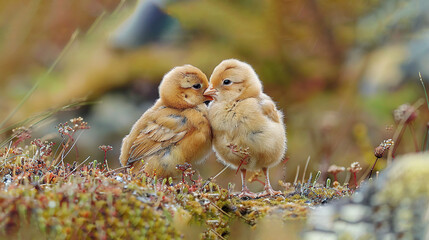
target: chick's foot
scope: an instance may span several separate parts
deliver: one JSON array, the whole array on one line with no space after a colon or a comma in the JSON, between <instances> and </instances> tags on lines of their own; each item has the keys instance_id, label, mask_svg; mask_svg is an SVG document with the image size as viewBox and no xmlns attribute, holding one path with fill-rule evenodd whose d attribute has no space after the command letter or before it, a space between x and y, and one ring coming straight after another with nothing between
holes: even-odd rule
<instances>
[{"instance_id":1,"label":"chick's foot","mask_svg":"<svg viewBox=\"0 0 429 240\"><path fill-rule=\"evenodd\" d=\"M240 198L247 198L254 199L258 197L258 195L257 194L250 191L249 189L245 188L246 189L242 189L242 190L238 196Z\"/></svg>"},{"instance_id":2,"label":"chick's foot","mask_svg":"<svg viewBox=\"0 0 429 240\"><path fill-rule=\"evenodd\" d=\"M281 191L277 191L273 190L270 186L270 188L266 188L263 192L257 194L258 197L264 197L271 196L282 195L282 192Z\"/></svg>"}]
</instances>

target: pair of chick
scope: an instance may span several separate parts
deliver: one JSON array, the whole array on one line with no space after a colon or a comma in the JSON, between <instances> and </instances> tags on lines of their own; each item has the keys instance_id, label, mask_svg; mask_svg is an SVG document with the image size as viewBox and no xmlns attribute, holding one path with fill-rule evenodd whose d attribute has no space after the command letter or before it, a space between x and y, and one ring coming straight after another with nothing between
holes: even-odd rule
<instances>
[{"instance_id":1,"label":"pair of chick","mask_svg":"<svg viewBox=\"0 0 429 240\"><path fill-rule=\"evenodd\" d=\"M246 170L258 171L262 169L265 175L265 190L258 196L273 195L281 193L273 190L269 180L268 168L277 165L282 159L286 150L286 136L282 113L277 109L271 98L262 92L262 84L254 70L249 64L233 59L229 59L222 62L215 68L210 78L210 84L205 74L197 68L190 65L186 65L174 68L164 76L159 88L160 98L156 101L155 105L145 112L132 128L130 134L123 139L120 158L122 166L134 166L134 173L143 170L147 173L163 177L177 175L181 172L176 169L177 164L192 163L205 158L211 151L212 144L218 158L225 164L241 170L242 190L239 196L254 198L258 195L249 191L246 185ZM213 100L207 108L204 102L208 100Z\"/></svg>"}]
</instances>

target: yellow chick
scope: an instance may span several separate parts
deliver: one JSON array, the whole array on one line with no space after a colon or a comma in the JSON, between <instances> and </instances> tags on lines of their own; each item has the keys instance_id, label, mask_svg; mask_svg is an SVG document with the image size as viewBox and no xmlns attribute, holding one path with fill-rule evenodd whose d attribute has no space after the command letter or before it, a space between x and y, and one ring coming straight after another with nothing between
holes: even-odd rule
<instances>
[{"instance_id":1,"label":"yellow chick","mask_svg":"<svg viewBox=\"0 0 429 240\"><path fill-rule=\"evenodd\" d=\"M138 173L144 166L144 171L150 175L156 175L160 177L176 176L182 173L176 169L177 164L192 163L203 159L210 153L212 134L209 122L207 116L207 108L204 102L211 98L202 95L208 86L208 80L206 76L202 71L195 67L190 65L183 65L185 66L175 67L164 76L159 88L159 93L160 97L153 106L144 113L141 117L133 126L129 134L123 139L120 157L120 161L123 166L133 166L133 172Z\"/></svg>"},{"instance_id":2,"label":"yellow chick","mask_svg":"<svg viewBox=\"0 0 429 240\"><path fill-rule=\"evenodd\" d=\"M286 150L286 135L282 112L276 109L276 105L271 98L262 92L262 84L254 70L249 64L233 59L229 59L221 62L214 70L210 78L210 85L203 95L213 97L214 101L210 103L208 116L212 127L213 135L213 147L219 160L228 165L241 171L242 189L239 197L248 197L252 198L269 195L273 196L281 193L272 189L269 179L268 169L278 164L282 159ZM246 170L258 171L262 169L265 175L265 191L257 195L249 190L246 185Z\"/></svg>"}]
</instances>

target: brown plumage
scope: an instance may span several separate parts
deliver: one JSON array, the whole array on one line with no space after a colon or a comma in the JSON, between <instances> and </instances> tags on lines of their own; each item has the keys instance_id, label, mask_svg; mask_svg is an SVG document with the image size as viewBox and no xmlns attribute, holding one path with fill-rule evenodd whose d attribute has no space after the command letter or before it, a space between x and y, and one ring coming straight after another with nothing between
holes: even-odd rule
<instances>
[{"instance_id":1,"label":"brown plumage","mask_svg":"<svg viewBox=\"0 0 429 240\"><path fill-rule=\"evenodd\" d=\"M133 166L134 173L139 172L144 166L144 171L148 174L163 177L180 175L180 171L176 169L177 164L192 163L204 159L210 151L212 134L207 115L207 108L204 102L208 97L203 96L203 92L208 88L208 80L205 74L195 67L190 65L179 66L174 68L164 76L159 88L160 97L156 102L154 106L147 110L133 126L130 133L123 139L120 158L120 161L123 166Z\"/></svg>"},{"instance_id":2,"label":"brown plumage","mask_svg":"<svg viewBox=\"0 0 429 240\"><path fill-rule=\"evenodd\" d=\"M257 195L249 191L246 185L246 171L249 170L257 171L262 169L266 177L265 184L265 191L258 196L280 194L273 190L270 184L268 173L268 168L275 166L282 160L286 150L286 141L285 126L283 122L283 114L278 110L271 98L262 92L262 85L257 75L253 69L249 64L233 59L229 59L222 62L215 68L210 78L210 87L203 93L207 96L212 96L214 100L209 107L209 119L212 127L213 135L213 148L220 160L234 168L240 167L242 180L242 188L241 197L246 196L253 198Z\"/></svg>"}]
</instances>

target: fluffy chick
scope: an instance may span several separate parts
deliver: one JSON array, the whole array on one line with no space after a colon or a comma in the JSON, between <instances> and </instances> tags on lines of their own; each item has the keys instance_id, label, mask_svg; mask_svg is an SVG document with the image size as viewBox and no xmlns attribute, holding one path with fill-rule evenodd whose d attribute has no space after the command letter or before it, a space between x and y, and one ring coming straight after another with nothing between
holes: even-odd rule
<instances>
[{"instance_id":1,"label":"fluffy chick","mask_svg":"<svg viewBox=\"0 0 429 240\"><path fill-rule=\"evenodd\" d=\"M282 193L272 189L269 179L268 169L278 164L282 159L286 150L286 135L282 112L278 110L271 98L262 92L262 84L254 70L249 64L233 59L229 59L221 62L214 70L210 78L210 85L203 95L214 97L214 101L210 105L208 114L213 133L213 147L218 157L224 164L228 164L234 168L241 168L242 190L239 196L255 198L256 194L249 191L246 185L246 170L258 171L262 169L265 175L265 191L258 196L275 195Z\"/></svg>"},{"instance_id":2,"label":"fluffy chick","mask_svg":"<svg viewBox=\"0 0 429 240\"><path fill-rule=\"evenodd\" d=\"M159 88L159 93L160 97L153 106L144 113L141 117L133 126L129 134L123 139L120 157L120 161L123 166L133 166L133 172L138 173L144 166L144 171L150 175L156 175L161 177L176 176L181 172L175 168L178 164L191 163L198 161L205 158L211 150L211 143L212 135L210 126L207 116L207 108L204 102L209 98L202 95L208 86L208 80L205 74L196 67L189 65L183 65L185 66L175 67L164 76Z\"/></svg>"}]
</instances>

